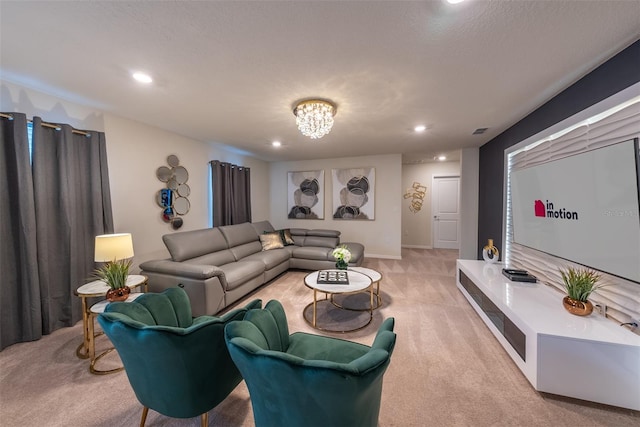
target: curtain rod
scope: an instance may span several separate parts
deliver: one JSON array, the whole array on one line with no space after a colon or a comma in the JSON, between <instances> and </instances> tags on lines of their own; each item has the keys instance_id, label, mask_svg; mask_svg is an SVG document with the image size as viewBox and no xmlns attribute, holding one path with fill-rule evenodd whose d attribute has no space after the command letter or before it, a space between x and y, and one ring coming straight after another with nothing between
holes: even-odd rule
<instances>
[{"instance_id":1,"label":"curtain rod","mask_svg":"<svg viewBox=\"0 0 640 427\"><path fill-rule=\"evenodd\" d=\"M41 122L41 126L57 130L60 130L60 126L58 125L45 122ZM86 136L92 135L88 132L72 129L72 133L81 135ZM5 118L11 120L13 120L13 115L9 114L0 113L0 117ZM28 118L28 122L33 123L33 120L29 119Z\"/></svg>"}]
</instances>

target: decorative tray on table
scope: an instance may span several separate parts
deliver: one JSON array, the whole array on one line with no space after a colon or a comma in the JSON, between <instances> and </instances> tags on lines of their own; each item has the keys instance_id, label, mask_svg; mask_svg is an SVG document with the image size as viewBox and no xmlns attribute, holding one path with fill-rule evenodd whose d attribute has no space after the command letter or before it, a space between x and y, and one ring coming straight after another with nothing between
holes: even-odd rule
<instances>
[{"instance_id":1,"label":"decorative tray on table","mask_svg":"<svg viewBox=\"0 0 640 427\"><path fill-rule=\"evenodd\" d=\"M348 275L346 270L322 270L318 272L317 284L322 284L348 285L349 283Z\"/></svg>"}]
</instances>

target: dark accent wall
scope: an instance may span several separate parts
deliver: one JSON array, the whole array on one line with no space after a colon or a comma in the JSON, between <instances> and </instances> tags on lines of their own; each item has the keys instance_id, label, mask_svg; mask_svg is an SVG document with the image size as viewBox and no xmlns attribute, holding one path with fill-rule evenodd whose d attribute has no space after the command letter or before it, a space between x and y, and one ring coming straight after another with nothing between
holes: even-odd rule
<instances>
[{"instance_id":1,"label":"dark accent wall","mask_svg":"<svg viewBox=\"0 0 640 427\"><path fill-rule=\"evenodd\" d=\"M611 96L640 81L640 40L636 40L634 43L588 74L498 136L479 148L479 203L478 226L478 259L482 259L482 249L489 238L493 239L495 245L502 251L504 247L502 240L503 202L504 150L541 131Z\"/></svg>"}]
</instances>

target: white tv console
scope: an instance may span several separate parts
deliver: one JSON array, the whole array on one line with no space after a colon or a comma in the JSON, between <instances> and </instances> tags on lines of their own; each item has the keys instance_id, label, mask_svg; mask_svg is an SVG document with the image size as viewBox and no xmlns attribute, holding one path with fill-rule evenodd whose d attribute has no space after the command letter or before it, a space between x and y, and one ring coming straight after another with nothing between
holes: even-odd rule
<instances>
[{"instance_id":1,"label":"white tv console","mask_svg":"<svg viewBox=\"0 0 640 427\"><path fill-rule=\"evenodd\" d=\"M534 388L539 391L636 410L640 410L640 336L596 313L583 317L570 314L562 306L562 294L541 283L512 282L501 274L504 265L472 260L457 260L457 286Z\"/></svg>"}]
</instances>

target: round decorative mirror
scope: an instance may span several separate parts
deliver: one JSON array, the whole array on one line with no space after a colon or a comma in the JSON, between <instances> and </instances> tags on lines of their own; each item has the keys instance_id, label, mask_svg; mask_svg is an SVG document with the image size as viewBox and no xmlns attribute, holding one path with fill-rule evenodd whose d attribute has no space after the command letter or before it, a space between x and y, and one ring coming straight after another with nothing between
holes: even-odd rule
<instances>
[{"instance_id":1,"label":"round decorative mirror","mask_svg":"<svg viewBox=\"0 0 640 427\"><path fill-rule=\"evenodd\" d=\"M156 171L156 175L159 180L163 182L167 182L173 175L173 174L172 170L165 166L160 166Z\"/></svg>"},{"instance_id":2,"label":"round decorative mirror","mask_svg":"<svg viewBox=\"0 0 640 427\"><path fill-rule=\"evenodd\" d=\"M177 179L176 181L175 177L172 177L167 183L167 188L168 188L172 190L177 190L179 185Z\"/></svg>"},{"instance_id":3,"label":"round decorative mirror","mask_svg":"<svg viewBox=\"0 0 640 427\"><path fill-rule=\"evenodd\" d=\"M179 164L179 160L177 156L175 155L169 155L167 158L167 163L173 168L177 167Z\"/></svg>"},{"instance_id":4,"label":"round decorative mirror","mask_svg":"<svg viewBox=\"0 0 640 427\"><path fill-rule=\"evenodd\" d=\"M190 194L190 188L188 184L180 184L177 189L178 195L182 197L188 197Z\"/></svg>"},{"instance_id":5,"label":"round decorative mirror","mask_svg":"<svg viewBox=\"0 0 640 427\"><path fill-rule=\"evenodd\" d=\"M174 208L176 214L180 215L184 215L189 212L190 207L190 203L188 199L184 197L179 197L177 198L176 198L173 204L173 208Z\"/></svg>"},{"instance_id":6,"label":"round decorative mirror","mask_svg":"<svg viewBox=\"0 0 640 427\"><path fill-rule=\"evenodd\" d=\"M178 184L185 184L188 179L188 173L186 169L182 166L177 166L179 167L174 168L173 172L175 179L176 180Z\"/></svg>"}]
</instances>

